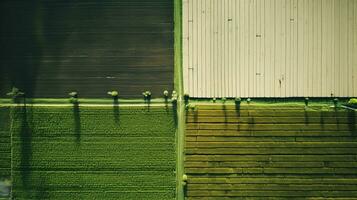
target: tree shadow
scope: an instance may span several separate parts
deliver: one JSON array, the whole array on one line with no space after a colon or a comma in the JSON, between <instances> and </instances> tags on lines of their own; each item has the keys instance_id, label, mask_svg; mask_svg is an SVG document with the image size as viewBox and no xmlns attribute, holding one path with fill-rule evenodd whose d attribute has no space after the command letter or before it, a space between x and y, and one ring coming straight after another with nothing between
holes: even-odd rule
<instances>
[{"instance_id":1,"label":"tree shadow","mask_svg":"<svg viewBox=\"0 0 357 200\"><path fill-rule=\"evenodd\" d=\"M27 107L26 101L25 100L23 106L16 108L15 108L18 112L19 128L19 135L21 144L20 147L20 165L19 163L22 186L25 191L27 195L28 193L26 192L31 192L31 191L33 184L31 181L31 171L32 149L32 138L33 134L31 118L32 116L32 110Z\"/></svg>"},{"instance_id":2,"label":"tree shadow","mask_svg":"<svg viewBox=\"0 0 357 200\"><path fill-rule=\"evenodd\" d=\"M16 87L25 92L27 96L31 98L35 95L36 82L39 70L41 68L42 62L44 43L43 24L45 18L42 16L43 6L40 1L30 2L25 2L21 2L21 7L26 7L27 12L23 12L23 9L16 9L7 2L0 4L1 15L0 18L2 18L0 25L3 31L0 34L2 38L8 38L5 40L1 40L1 57L7 59L1 59L0 66L1 77L0 80L0 90L3 95L13 87ZM20 5L19 1L16 4Z\"/></svg>"},{"instance_id":3,"label":"tree shadow","mask_svg":"<svg viewBox=\"0 0 357 200\"><path fill-rule=\"evenodd\" d=\"M168 98L166 95L164 98L165 109L167 113L169 112L168 103Z\"/></svg>"},{"instance_id":4,"label":"tree shadow","mask_svg":"<svg viewBox=\"0 0 357 200\"><path fill-rule=\"evenodd\" d=\"M349 131L353 134L351 135L355 136L357 135L356 124L356 111L350 110L348 112L348 121Z\"/></svg>"},{"instance_id":5,"label":"tree shadow","mask_svg":"<svg viewBox=\"0 0 357 200\"><path fill-rule=\"evenodd\" d=\"M254 117L252 116L250 116L248 120L248 128L249 132L254 131L255 121Z\"/></svg>"},{"instance_id":6,"label":"tree shadow","mask_svg":"<svg viewBox=\"0 0 357 200\"><path fill-rule=\"evenodd\" d=\"M227 103L223 102L222 109L223 109L224 117L224 121L225 129L226 129L228 124L227 109L226 104Z\"/></svg>"},{"instance_id":7,"label":"tree shadow","mask_svg":"<svg viewBox=\"0 0 357 200\"><path fill-rule=\"evenodd\" d=\"M177 101L173 101L172 103L173 113L172 112L174 121L176 128L178 124L178 120L177 105ZM188 116L187 115L187 111L186 114L186 120Z\"/></svg>"},{"instance_id":8,"label":"tree shadow","mask_svg":"<svg viewBox=\"0 0 357 200\"><path fill-rule=\"evenodd\" d=\"M145 98L144 102L147 104L147 111L150 112L151 106L151 96L147 96L149 97Z\"/></svg>"},{"instance_id":9,"label":"tree shadow","mask_svg":"<svg viewBox=\"0 0 357 200\"><path fill-rule=\"evenodd\" d=\"M74 132L76 139L76 143L78 143L79 144L81 140L81 122L80 113L79 102L74 102L73 105L73 110L74 126Z\"/></svg>"},{"instance_id":10,"label":"tree shadow","mask_svg":"<svg viewBox=\"0 0 357 200\"><path fill-rule=\"evenodd\" d=\"M239 119L241 115L241 102L239 101L235 101L235 109L237 121L237 130L240 130L240 124Z\"/></svg>"},{"instance_id":11,"label":"tree shadow","mask_svg":"<svg viewBox=\"0 0 357 200\"><path fill-rule=\"evenodd\" d=\"M198 114L198 110L196 109L192 112L194 112L194 122L197 123L198 123L198 119L199 115Z\"/></svg>"},{"instance_id":12,"label":"tree shadow","mask_svg":"<svg viewBox=\"0 0 357 200\"><path fill-rule=\"evenodd\" d=\"M120 121L120 117L119 102L118 97L113 97L113 113L115 125L116 124L118 125Z\"/></svg>"},{"instance_id":13,"label":"tree shadow","mask_svg":"<svg viewBox=\"0 0 357 200\"><path fill-rule=\"evenodd\" d=\"M183 189L184 197L186 198L188 195L188 187L187 182L184 186L183 184Z\"/></svg>"},{"instance_id":14,"label":"tree shadow","mask_svg":"<svg viewBox=\"0 0 357 200\"><path fill-rule=\"evenodd\" d=\"M61 2L61 7L58 3L49 1L34 0L32 1L2 1L0 4L0 43L2 48L0 50L0 96L4 96L12 87L16 87L27 94L27 97L45 97L62 96L66 90L63 82L58 74L59 70L63 76L74 76L65 67L68 62L74 66L77 62L77 56L82 55L91 54L85 49L89 49L98 36L94 34L85 34L83 33L96 31L97 23L89 27L85 26L81 26L82 20L78 18L78 13L85 16L86 20L94 20L102 17L105 13L105 5L98 0L94 6L86 7L84 11L81 6L77 6L79 2L66 0ZM86 59L82 58L80 62L90 62Z\"/></svg>"},{"instance_id":15,"label":"tree shadow","mask_svg":"<svg viewBox=\"0 0 357 200\"><path fill-rule=\"evenodd\" d=\"M35 199L40 200L48 199L50 198L49 193L49 187L47 182L46 182L44 177L43 177L39 180L40 181L36 183L36 187L35 189L36 193L35 195Z\"/></svg>"},{"instance_id":16,"label":"tree shadow","mask_svg":"<svg viewBox=\"0 0 357 200\"><path fill-rule=\"evenodd\" d=\"M306 108L305 107L304 114L304 121L305 125L309 125L310 123L309 114Z\"/></svg>"},{"instance_id":17,"label":"tree shadow","mask_svg":"<svg viewBox=\"0 0 357 200\"><path fill-rule=\"evenodd\" d=\"M241 102L240 101L238 102L236 101L235 103L236 117L240 117L241 113Z\"/></svg>"},{"instance_id":18,"label":"tree shadow","mask_svg":"<svg viewBox=\"0 0 357 200\"><path fill-rule=\"evenodd\" d=\"M321 130L324 131L325 129L325 120L324 113L322 110L320 113L320 122Z\"/></svg>"}]
</instances>

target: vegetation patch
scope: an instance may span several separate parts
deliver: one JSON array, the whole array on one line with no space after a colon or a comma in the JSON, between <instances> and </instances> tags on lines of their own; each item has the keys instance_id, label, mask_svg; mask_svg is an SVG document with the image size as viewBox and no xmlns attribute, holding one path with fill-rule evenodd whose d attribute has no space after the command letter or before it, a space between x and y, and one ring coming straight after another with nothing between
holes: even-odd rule
<instances>
[{"instance_id":1,"label":"vegetation patch","mask_svg":"<svg viewBox=\"0 0 357 200\"><path fill-rule=\"evenodd\" d=\"M15 107L11 108L13 143L13 199L159 199L175 199L175 133L174 111L170 108L164 107L154 107L149 109L145 107L121 107L113 105L113 107ZM4 108L0 113L5 113Z\"/></svg>"},{"instance_id":2,"label":"vegetation patch","mask_svg":"<svg viewBox=\"0 0 357 200\"><path fill-rule=\"evenodd\" d=\"M353 108L357 109L357 98L353 98L349 100L347 105Z\"/></svg>"},{"instance_id":3,"label":"vegetation patch","mask_svg":"<svg viewBox=\"0 0 357 200\"><path fill-rule=\"evenodd\" d=\"M189 102L190 106L196 106L196 110L188 109L186 115L185 154L185 175L182 179L184 182L187 199L345 199L357 199L357 135L356 112L327 104L319 104L312 102L305 105L303 101L296 105L267 104L262 106L254 101L249 105L245 102L241 105L225 104L221 101L216 103L205 103Z\"/></svg>"},{"instance_id":4,"label":"vegetation patch","mask_svg":"<svg viewBox=\"0 0 357 200\"><path fill-rule=\"evenodd\" d=\"M10 178L11 174L11 146L10 125L10 109L8 108L0 107L0 199L9 197L9 191L11 184Z\"/></svg>"}]
</instances>

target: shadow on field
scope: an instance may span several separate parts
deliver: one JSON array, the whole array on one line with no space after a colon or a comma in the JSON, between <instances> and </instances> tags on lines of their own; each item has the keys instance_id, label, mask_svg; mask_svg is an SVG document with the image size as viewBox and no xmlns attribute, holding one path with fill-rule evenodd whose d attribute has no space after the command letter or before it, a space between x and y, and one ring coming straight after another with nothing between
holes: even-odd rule
<instances>
[{"instance_id":1,"label":"shadow on field","mask_svg":"<svg viewBox=\"0 0 357 200\"><path fill-rule=\"evenodd\" d=\"M237 125L237 129L235 130L240 130L240 123L241 109L241 102L239 101L235 101L235 109L236 117L238 121Z\"/></svg>"},{"instance_id":2,"label":"shadow on field","mask_svg":"<svg viewBox=\"0 0 357 200\"><path fill-rule=\"evenodd\" d=\"M241 102L240 101L236 101L235 103L236 117L239 118L241 114Z\"/></svg>"},{"instance_id":3,"label":"shadow on field","mask_svg":"<svg viewBox=\"0 0 357 200\"><path fill-rule=\"evenodd\" d=\"M353 136L356 136L357 135L356 131L357 133L356 126L356 111L349 110L348 113L348 121L349 129Z\"/></svg>"},{"instance_id":4,"label":"shadow on field","mask_svg":"<svg viewBox=\"0 0 357 200\"><path fill-rule=\"evenodd\" d=\"M172 102L173 113L173 117L176 128L178 124L178 119L177 106L177 102L175 101L176 102ZM186 120L187 118L187 111L186 113Z\"/></svg>"},{"instance_id":5,"label":"shadow on field","mask_svg":"<svg viewBox=\"0 0 357 200\"><path fill-rule=\"evenodd\" d=\"M305 122L304 120L305 124L305 125L309 125L310 123L309 117L309 113L306 109L305 107L304 114L304 118Z\"/></svg>"},{"instance_id":6,"label":"shadow on field","mask_svg":"<svg viewBox=\"0 0 357 200\"><path fill-rule=\"evenodd\" d=\"M1 40L0 60L0 88L1 96L3 96L10 91L12 87L16 87L25 92L28 97L34 97L36 82L43 55L44 39L42 25L44 21L44 18L41 14L42 4L38 1L22 1L21 4L18 2L11 3L5 2L0 4L0 28L6 31L1 31L0 36L5 40ZM20 7L26 8L26 12Z\"/></svg>"},{"instance_id":7,"label":"shadow on field","mask_svg":"<svg viewBox=\"0 0 357 200\"><path fill-rule=\"evenodd\" d=\"M15 120L17 116L18 117L19 123L19 135L21 144L20 147L20 162L19 167L22 183L23 188L26 192L30 192L31 188L33 184L31 181L31 171L32 149L32 137L33 135L31 118L32 116L32 110L27 107L26 102L24 102L24 105L20 107L14 108L17 112L13 113L19 115L15 116L14 117Z\"/></svg>"},{"instance_id":8,"label":"shadow on field","mask_svg":"<svg viewBox=\"0 0 357 200\"><path fill-rule=\"evenodd\" d=\"M79 104L78 102L74 102L73 105L73 109L74 125L74 133L76 138L76 142L79 143L80 143L81 139L81 126L80 111Z\"/></svg>"},{"instance_id":9,"label":"shadow on field","mask_svg":"<svg viewBox=\"0 0 357 200\"><path fill-rule=\"evenodd\" d=\"M320 111L320 126L322 131L325 131L325 119L324 112L322 111Z\"/></svg>"},{"instance_id":10,"label":"shadow on field","mask_svg":"<svg viewBox=\"0 0 357 200\"><path fill-rule=\"evenodd\" d=\"M185 197L188 196L188 188L187 184L183 186L183 192Z\"/></svg>"},{"instance_id":11,"label":"shadow on field","mask_svg":"<svg viewBox=\"0 0 357 200\"><path fill-rule=\"evenodd\" d=\"M151 104L151 97L148 97L145 101L145 102L147 105L147 111L150 112Z\"/></svg>"},{"instance_id":12,"label":"shadow on field","mask_svg":"<svg viewBox=\"0 0 357 200\"><path fill-rule=\"evenodd\" d=\"M226 128L227 126L228 120L227 111L227 107L225 102L223 102L222 108L224 116L224 122Z\"/></svg>"},{"instance_id":13,"label":"shadow on field","mask_svg":"<svg viewBox=\"0 0 357 200\"><path fill-rule=\"evenodd\" d=\"M36 186L35 191L36 191L35 198L36 200L40 200L49 199L50 198L49 193L49 188L48 184L42 176L37 184L36 182Z\"/></svg>"},{"instance_id":14,"label":"shadow on field","mask_svg":"<svg viewBox=\"0 0 357 200\"><path fill-rule=\"evenodd\" d=\"M113 100L113 110L114 120L115 124L119 125L120 119L120 115L119 104L118 97L114 97Z\"/></svg>"},{"instance_id":15,"label":"shadow on field","mask_svg":"<svg viewBox=\"0 0 357 200\"><path fill-rule=\"evenodd\" d=\"M168 98L166 95L164 98L165 110L167 114L169 111L169 106L168 108L169 104L168 102Z\"/></svg>"},{"instance_id":16,"label":"shadow on field","mask_svg":"<svg viewBox=\"0 0 357 200\"><path fill-rule=\"evenodd\" d=\"M33 121L33 108L28 106L28 105L32 103L25 99L23 101L23 105L19 107L15 107L12 117L15 123L15 127L18 127L18 132L14 135L18 134L20 141L20 150L19 155L20 159L19 168L20 177L16 178L21 180L21 184L22 186L18 193L13 194L15 200L18 194L20 198L41 200L49 198L49 188L45 176L40 177L36 180L32 178L33 162L33 147L32 149L33 141L34 133L35 133L33 128L36 122Z\"/></svg>"}]
</instances>

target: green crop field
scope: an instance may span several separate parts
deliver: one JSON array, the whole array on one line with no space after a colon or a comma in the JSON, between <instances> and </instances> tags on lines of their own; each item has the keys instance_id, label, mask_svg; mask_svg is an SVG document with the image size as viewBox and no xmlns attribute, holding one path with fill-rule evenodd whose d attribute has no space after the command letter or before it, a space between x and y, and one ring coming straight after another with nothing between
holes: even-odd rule
<instances>
[{"instance_id":1,"label":"green crop field","mask_svg":"<svg viewBox=\"0 0 357 200\"><path fill-rule=\"evenodd\" d=\"M9 176L10 152L9 146L10 136L6 130L9 123L11 128L13 148L12 153L13 199L20 199L158 199L175 199L175 168L176 164L175 143L175 133L176 125L173 109L163 107L86 107L28 107L1 108L0 117L6 119L10 116L11 123L7 120L1 120L0 132L2 136L1 143L7 143L0 148L2 157L7 162L1 162L1 176Z\"/></svg>"},{"instance_id":2,"label":"green crop field","mask_svg":"<svg viewBox=\"0 0 357 200\"><path fill-rule=\"evenodd\" d=\"M148 106L141 103L133 103L122 101L118 104L110 105L111 101L93 100L80 101L80 105L65 103L65 100L37 100L25 107L4 102L0 108L0 131L1 137L0 156L0 181L12 178L12 199L140 199L161 200L180 199L177 173L179 156L177 131L179 119L175 109L161 101L156 100ZM185 137L183 167L188 178L182 194L189 199L281 199L292 198L305 199L310 198L357 199L357 138L356 111L332 107L331 104L315 102L306 107L304 102L278 103L244 103L238 106L232 102L220 103L200 102L190 101L186 108L185 119Z\"/></svg>"},{"instance_id":3,"label":"green crop field","mask_svg":"<svg viewBox=\"0 0 357 200\"><path fill-rule=\"evenodd\" d=\"M11 159L11 150L10 133L9 128L10 130L9 113L9 109L7 108L0 108L0 181L3 179L8 178L10 177Z\"/></svg>"}]
</instances>

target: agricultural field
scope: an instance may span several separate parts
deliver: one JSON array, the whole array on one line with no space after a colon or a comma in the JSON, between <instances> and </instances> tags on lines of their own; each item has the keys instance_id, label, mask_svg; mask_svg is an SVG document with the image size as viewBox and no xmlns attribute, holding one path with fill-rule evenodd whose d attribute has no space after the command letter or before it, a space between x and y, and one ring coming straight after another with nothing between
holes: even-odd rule
<instances>
[{"instance_id":1,"label":"agricultural field","mask_svg":"<svg viewBox=\"0 0 357 200\"><path fill-rule=\"evenodd\" d=\"M9 108L1 108L0 106L0 181L4 181L6 179L10 178L11 164L11 145L10 138L11 140L10 133L10 127Z\"/></svg>"},{"instance_id":2,"label":"agricultural field","mask_svg":"<svg viewBox=\"0 0 357 200\"><path fill-rule=\"evenodd\" d=\"M12 159L13 193L13 199L159 199L175 199L175 169L176 165L175 138L176 122L172 108L162 107L129 107L109 106L103 107L59 106L27 107L12 107L10 113L8 108L1 108L1 115L2 119L8 114L11 118L11 130L13 146ZM9 168L2 163L0 172L2 176L9 176ZM1 135L8 133L6 126L10 121L1 121ZM11 151L5 146L1 147L1 155ZM10 137L3 137L1 143L8 143ZM9 165L9 157L7 153L5 159Z\"/></svg>"},{"instance_id":3,"label":"agricultural field","mask_svg":"<svg viewBox=\"0 0 357 200\"><path fill-rule=\"evenodd\" d=\"M329 105L317 105L305 107L304 105L270 104L257 105L253 103L253 105L246 104L239 107L232 105L219 104L201 105L191 105L187 114L185 152L185 172L188 177L186 194L188 200L211 199L321 199L357 199L357 117L355 111L330 107Z\"/></svg>"},{"instance_id":4,"label":"agricultural field","mask_svg":"<svg viewBox=\"0 0 357 200\"><path fill-rule=\"evenodd\" d=\"M121 97L128 98L141 98L141 93L146 90L151 90L153 97L161 97L163 90L173 90L174 71L174 36L173 1L161 0L148 1L144 0L129 1L125 0L101 0L67 1L60 0L50 1L20 1L2 0L0 4L1 28L0 36L2 40L0 52L0 97L5 97L12 87L16 87L25 92L27 97L46 98L61 98L66 97L68 93L74 90L78 92L82 98L104 98L108 90L119 90Z\"/></svg>"}]
</instances>

